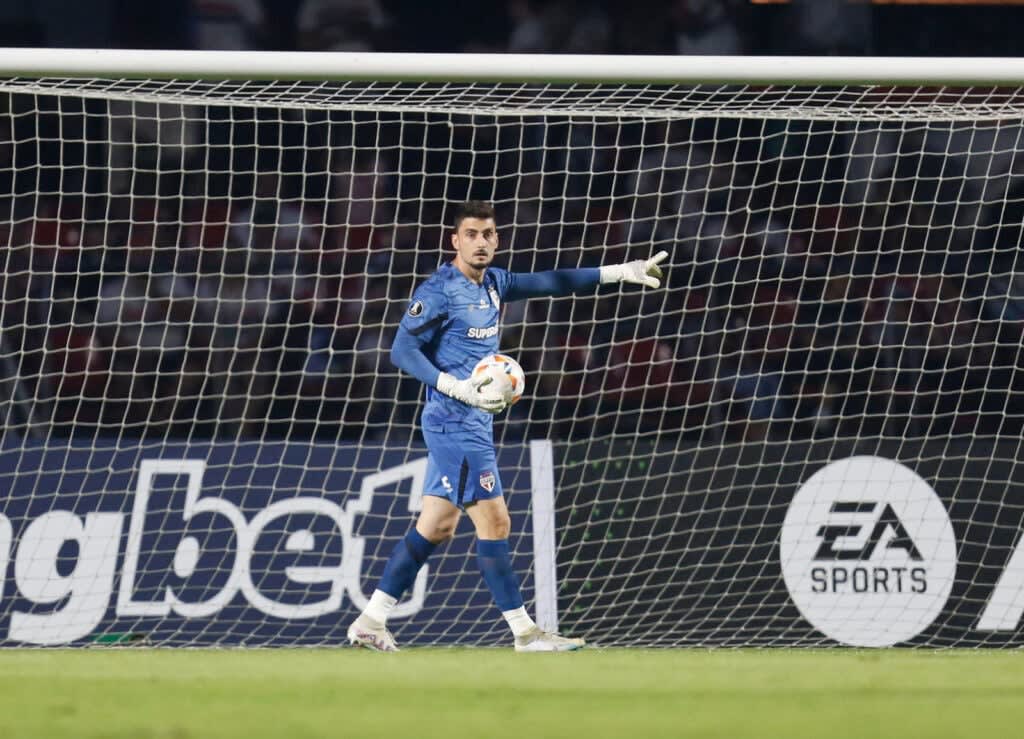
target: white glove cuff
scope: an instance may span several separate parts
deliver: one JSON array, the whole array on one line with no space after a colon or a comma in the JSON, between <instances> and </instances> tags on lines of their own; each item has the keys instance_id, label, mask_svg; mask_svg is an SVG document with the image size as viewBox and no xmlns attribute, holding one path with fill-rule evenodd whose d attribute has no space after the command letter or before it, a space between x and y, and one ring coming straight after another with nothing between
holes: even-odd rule
<instances>
[{"instance_id":1,"label":"white glove cuff","mask_svg":"<svg viewBox=\"0 0 1024 739\"><path fill-rule=\"evenodd\" d=\"M437 378L436 385L437 390L446 395L452 398L452 393L454 389L455 385L458 381L453 375L442 371Z\"/></svg>"},{"instance_id":2,"label":"white glove cuff","mask_svg":"<svg viewBox=\"0 0 1024 739\"><path fill-rule=\"evenodd\" d=\"M600 284L604 284L622 282L624 275L623 265L603 265L599 267Z\"/></svg>"}]
</instances>

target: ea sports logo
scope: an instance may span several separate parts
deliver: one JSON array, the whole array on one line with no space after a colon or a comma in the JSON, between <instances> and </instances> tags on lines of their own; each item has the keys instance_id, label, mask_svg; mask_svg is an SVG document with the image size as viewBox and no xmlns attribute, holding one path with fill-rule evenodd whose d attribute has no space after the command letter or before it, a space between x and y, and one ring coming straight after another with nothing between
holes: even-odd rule
<instances>
[{"instance_id":1,"label":"ea sports logo","mask_svg":"<svg viewBox=\"0 0 1024 739\"><path fill-rule=\"evenodd\" d=\"M956 571L956 547L953 529L944 506L928 483L907 467L881 457L856 457L829 464L806 481L795 494L784 521L780 545L782 573L790 594L802 615L823 634L847 645L867 647L891 646L917 636L933 622L949 598Z\"/></svg>"}]
</instances>

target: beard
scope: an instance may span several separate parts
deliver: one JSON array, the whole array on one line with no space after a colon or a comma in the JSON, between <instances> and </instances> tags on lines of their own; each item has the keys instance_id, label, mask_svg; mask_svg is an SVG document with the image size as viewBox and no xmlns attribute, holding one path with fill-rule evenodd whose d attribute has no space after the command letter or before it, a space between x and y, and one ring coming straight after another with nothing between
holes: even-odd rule
<instances>
[{"instance_id":1,"label":"beard","mask_svg":"<svg viewBox=\"0 0 1024 739\"><path fill-rule=\"evenodd\" d=\"M474 267L481 268L487 267L493 260L493 254L480 254L474 253L465 259L466 263Z\"/></svg>"}]
</instances>

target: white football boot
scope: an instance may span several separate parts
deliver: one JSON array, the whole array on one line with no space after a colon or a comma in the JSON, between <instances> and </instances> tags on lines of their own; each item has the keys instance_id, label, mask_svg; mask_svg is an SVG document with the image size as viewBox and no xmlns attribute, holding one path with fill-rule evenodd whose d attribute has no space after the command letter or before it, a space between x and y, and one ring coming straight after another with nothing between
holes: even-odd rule
<instances>
[{"instance_id":1,"label":"white football boot","mask_svg":"<svg viewBox=\"0 0 1024 739\"><path fill-rule=\"evenodd\" d=\"M361 615L350 626L347 631L347 637L351 645L364 647L371 650L381 652L395 652L399 651L393 636L385 626Z\"/></svg>"},{"instance_id":2,"label":"white football boot","mask_svg":"<svg viewBox=\"0 0 1024 739\"><path fill-rule=\"evenodd\" d=\"M543 631L540 627L534 627L532 630L521 636L515 637L515 652L554 652L575 651L585 646L585 641L580 638L570 638Z\"/></svg>"}]
</instances>

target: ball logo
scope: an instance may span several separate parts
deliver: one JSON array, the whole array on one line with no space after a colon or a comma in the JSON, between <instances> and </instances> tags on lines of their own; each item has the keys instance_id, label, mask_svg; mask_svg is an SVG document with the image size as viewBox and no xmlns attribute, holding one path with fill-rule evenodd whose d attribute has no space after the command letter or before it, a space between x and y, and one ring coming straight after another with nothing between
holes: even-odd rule
<instances>
[{"instance_id":1,"label":"ball logo","mask_svg":"<svg viewBox=\"0 0 1024 739\"><path fill-rule=\"evenodd\" d=\"M916 637L934 621L949 597L956 571L956 542L946 508L928 483L907 467L881 457L856 457L831 463L811 476L797 491L786 514L781 535L780 554L783 576L790 594L802 615L823 634L845 644L864 647L890 646Z\"/></svg>"}]
</instances>

